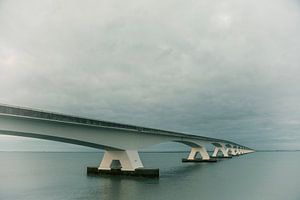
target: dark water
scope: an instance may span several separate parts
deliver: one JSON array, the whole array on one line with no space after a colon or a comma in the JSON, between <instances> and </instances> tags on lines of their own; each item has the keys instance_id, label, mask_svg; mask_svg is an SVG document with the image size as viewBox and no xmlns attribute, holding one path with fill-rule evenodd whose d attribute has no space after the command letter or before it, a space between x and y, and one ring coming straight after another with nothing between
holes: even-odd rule
<instances>
[{"instance_id":1,"label":"dark water","mask_svg":"<svg viewBox=\"0 0 300 200\"><path fill-rule=\"evenodd\" d=\"M160 199L185 200L201 199L208 200L212 199L248 200L300 200L300 152L259 152L213 163L190 164L180 162L182 157L187 157L186 153L140 153L145 166L150 167L159 167L161 174L160 179L105 177L91 177L86 175L86 166L98 166L102 153L14 153L0 152L0 200L50 200L61 199L65 200L76 199L111 200L116 199L137 200Z\"/></svg>"}]
</instances>

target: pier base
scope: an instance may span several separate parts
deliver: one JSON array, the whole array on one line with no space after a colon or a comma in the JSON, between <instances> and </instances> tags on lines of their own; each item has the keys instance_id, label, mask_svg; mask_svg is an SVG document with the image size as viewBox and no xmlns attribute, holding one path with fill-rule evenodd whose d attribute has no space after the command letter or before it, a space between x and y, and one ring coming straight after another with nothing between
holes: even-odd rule
<instances>
[{"instance_id":1,"label":"pier base","mask_svg":"<svg viewBox=\"0 0 300 200\"><path fill-rule=\"evenodd\" d=\"M96 167L87 167L87 174L90 175L98 175L103 176L101 175L118 176L128 176L139 177L158 178L159 176L159 169L154 169L138 168L133 171L123 171L119 169L99 169Z\"/></svg>"},{"instance_id":2,"label":"pier base","mask_svg":"<svg viewBox=\"0 0 300 200\"><path fill-rule=\"evenodd\" d=\"M199 159L201 158L189 159L184 158L183 157L182 162L190 162L194 163L205 162L203 163L207 162L205 163L210 162L217 162L217 159L212 158L210 159Z\"/></svg>"},{"instance_id":3,"label":"pier base","mask_svg":"<svg viewBox=\"0 0 300 200\"><path fill-rule=\"evenodd\" d=\"M233 157L231 156L211 156L211 158L216 158L214 159L222 158L227 159L225 158L231 159Z\"/></svg>"}]
</instances>

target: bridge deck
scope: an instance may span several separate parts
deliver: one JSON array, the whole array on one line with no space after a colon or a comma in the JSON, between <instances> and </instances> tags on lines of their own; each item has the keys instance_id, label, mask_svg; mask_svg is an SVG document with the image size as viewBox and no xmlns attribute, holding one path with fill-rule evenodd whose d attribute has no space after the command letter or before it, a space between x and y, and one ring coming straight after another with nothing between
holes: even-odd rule
<instances>
[{"instance_id":1,"label":"bridge deck","mask_svg":"<svg viewBox=\"0 0 300 200\"><path fill-rule=\"evenodd\" d=\"M27 117L48 120L52 120L64 122L75 123L102 127L131 130L136 131L147 133L158 134L178 136L184 138L198 139L206 141L220 142L235 145L242 146L235 143L229 141L212 138L182 133L157 129L143 127L119 123L105 121L85 118L57 113L34 109L28 108L19 107L15 106L0 104L0 114L11 115L23 117Z\"/></svg>"}]
</instances>

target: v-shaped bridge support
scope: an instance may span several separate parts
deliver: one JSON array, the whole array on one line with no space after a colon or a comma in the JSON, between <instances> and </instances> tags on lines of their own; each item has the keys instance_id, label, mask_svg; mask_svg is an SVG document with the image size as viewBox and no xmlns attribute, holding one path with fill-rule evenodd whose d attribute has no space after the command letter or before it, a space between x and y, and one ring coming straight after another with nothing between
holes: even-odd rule
<instances>
[{"instance_id":1,"label":"v-shaped bridge support","mask_svg":"<svg viewBox=\"0 0 300 200\"><path fill-rule=\"evenodd\" d=\"M103 158L100 165L98 169L101 170L110 170L114 167L112 165L113 161L119 161L121 165L121 167L120 165L122 171L135 171L135 169L139 168L143 168L143 165L138 153L136 150L126 150L122 151L105 151Z\"/></svg>"},{"instance_id":2,"label":"v-shaped bridge support","mask_svg":"<svg viewBox=\"0 0 300 200\"><path fill-rule=\"evenodd\" d=\"M194 147L192 148L190 153L187 159L182 159L182 162L214 162L218 161L216 159L212 159L209 155L205 147L203 146L199 146L201 147ZM198 153L201 155L201 158L198 158L196 157Z\"/></svg>"}]
</instances>

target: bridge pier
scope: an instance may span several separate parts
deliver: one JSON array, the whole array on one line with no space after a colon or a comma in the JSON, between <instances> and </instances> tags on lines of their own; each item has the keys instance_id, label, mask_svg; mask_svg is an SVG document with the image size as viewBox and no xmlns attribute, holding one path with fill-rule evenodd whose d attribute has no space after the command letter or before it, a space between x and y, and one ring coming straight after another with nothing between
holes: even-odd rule
<instances>
[{"instance_id":1,"label":"bridge pier","mask_svg":"<svg viewBox=\"0 0 300 200\"><path fill-rule=\"evenodd\" d=\"M187 159L185 158L182 159L182 162L215 162L218 160L214 159L210 158L210 157L205 147L199 146L201 147L192 147L191 151ZM196 158L196 157L198 153L201 155L201 158Z\"/></svg>"},{"instance_id":2,"label":"bridge pier","mask_svg":"<svg viewBox=\"0 0 300 200\"><path fill-rule=\"evenodd\" d=\"M213 143L214 147L215 145L214 151L212 155L212 158L231 158L231 156L229 156L228 151L228 149L226 149L225 145L216 143ZM218 154L221 150L222 154L222 156L218 156Z\"/></svg>"},{"instance_id":3,"label":"bridge pier","mask_svg":"<svg viewBox=\"0 0 300 200\"><path fill-rule=\"evenodd\" d=\"M228 152L230 156L231 155L232 156L236 156L237 154L236 149L234 148L229 148Z\"/></svg>"},{"instance_id":4,"label":"bridge pier","mask_svg":"<svg viewBox=\"0 0 300 200\"><path fill-rule=\"evenodd\" d=\"M139 156L138 151L134 150L127 150L111 151L106 150L103 156L103 158L98 168L94 167L89 167L87 168L87 172L88 174L99 175L116 175L121 176L119 175L130 176L153 177L159 177L159 169L148 169L144 168L141 160Z\"/></svg>"},{"instance_id":5,"label":"bridge pier","mask_svg":"<svg viewBox=\"0 0 300 200\"><path fill-rule=\"evenodd\" d=\"M114 166L111 166L114 160L118 160L120 162L122 171L133 171L137 168L143 168L143 165L138 153L136 150L126 150L124 151L105 151L103 158L100 165L98 169L101 170L109 170Z\"/></svg>"},{"instance_id":6,"label":"bridge pier","mask_svg":"<svg viewBox=\"0 0 300 200\"><path fill-rule=\"evenodd\" d=\"M248 153L247 151L246 153L246 151L242 149L237 147L232 147L234 148L229 148L228 153L233 156L238 156Z\"/></svg>"}]
</instances>

